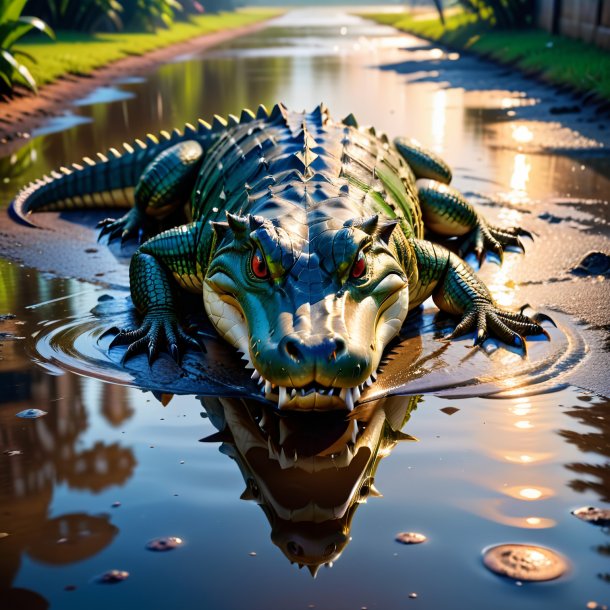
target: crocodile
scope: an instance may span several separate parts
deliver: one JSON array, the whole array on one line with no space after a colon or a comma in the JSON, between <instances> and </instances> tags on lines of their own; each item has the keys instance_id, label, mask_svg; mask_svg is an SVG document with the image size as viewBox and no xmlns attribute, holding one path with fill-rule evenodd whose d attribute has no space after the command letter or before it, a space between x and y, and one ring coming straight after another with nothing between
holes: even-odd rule
<instances>
[{"instance_id":1,"label":"crocodile","mask_svg":"<svg viewBox=\"0 0 610 610\"><path fill-rule=\"evenodd\" d=\"M184 290L199 295L215 331L241 353L265 397L283 410L351 410L365 387L374 383L386 348L399 333L407 314L431 296L438 308L459 319L446 341L474 331L475 346L492 336L526 354L525 335L548 334L542 326L548 315L503 309L462 256L473 250L481 263L488 252L500 259L507 248L524 250L520 237L532 235L521 227L499 227L489 223L450 183L453 175L446 162L411 138L400 137L392 141L372 127L359 126L353 114L335 122L323 103L310 112L295 112L278 103L270 112L263 106L224 118L216 115L211 124L204 121L129 144L53 173L22 188L11 204L16 217L33 225L30 212L86 207L131 207L123 217L102 220L100 235L124 241L140 236L140 244L130 262L130 284L133 303L142 316L140 326L130 329L111 329L116 335L108 347L127 346L122 362L144 351L151 362L164 350L179 364L185 349L202 347L181 325L177 311ZM437 242L458 237L457 253Z\"/></svg>"}]
</instances>

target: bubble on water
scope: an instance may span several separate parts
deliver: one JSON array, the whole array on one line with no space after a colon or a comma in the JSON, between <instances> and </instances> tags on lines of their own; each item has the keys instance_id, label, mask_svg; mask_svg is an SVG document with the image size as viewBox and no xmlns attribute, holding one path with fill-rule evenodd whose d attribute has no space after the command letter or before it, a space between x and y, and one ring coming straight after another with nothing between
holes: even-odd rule
<instances>
[{"instance_id":1,"label":"bubble on water","mask_svg":"<svg viewBox=\"0 0 610 610\"><path fill-rule=\"evenodd\" d=\"M173 550L180 547L183 543L182 539L178 537L164 537L156 538L148 542L146 546L147 549L152 551L161 552Z\"/></svg>"},{"instance_id":2,"label":"bubble on water","mask_svg":"<svg viewBox=\"0 0 610 610\"><path fill-rule=\"evenodd\" d=\"M605 509L589 506L585 506L571 511L571 513L579 519L594 525L605 527L610 525L610 509Z\"/></svg>"},{"instance_id":3,"label":"bubble on water","mask_svg":"<svg viewBox=\"0 0 610 610\"><path fill-rule=\"evenodd\" d=\"M497 574L520 581L544 581L556 579L566 572L568 568L568 561L553 550L543 547L524 544L505 544L486 548L483 552L483 563L488 569Z\"/></svg>"},{"instance_id":4,"label":"bubble on water","mask_svg":"<svg viewBox=\"0 0 610 610\"><path fill-rule=\"evenodd\" d=\"M17 417L28 419L35 419L43 416L48 413L39 409L27 409L18 413L17 412Z\"/></svg>"},{"instance_id":5,"label":"bubble on water","mask_svg":"<svg viewBox=\"0 0 610 610\"><path fill-rule=\"evenodd\" d=\"M102 584L113 584L121 582L125 580L129 577L129 572L120 570L113 569L108 571L104 573L98 577L97 581Z\"/></svg>"},{"instance_id":6,"label":"bubble on water","mask_svg":"<svg viewBox=\"0 0 610 610\"><path fill-rule=\"evenodd\" d=\"M414 532L402 532L397 534L395 538L396 541L406 545L419 544L423 543L427 540L426 536L420 533Z\"/></svg>"}]
</instances>

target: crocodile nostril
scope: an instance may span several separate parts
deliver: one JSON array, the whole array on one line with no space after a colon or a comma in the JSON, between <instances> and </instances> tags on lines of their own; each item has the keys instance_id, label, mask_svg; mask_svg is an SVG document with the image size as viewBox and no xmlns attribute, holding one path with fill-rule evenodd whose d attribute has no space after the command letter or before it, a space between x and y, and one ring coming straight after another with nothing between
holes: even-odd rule
<instances>
[{"instance_id":1,"label":"crocodile nostril","mask_svg":"<svg viewBox=\"0 0 610 610\"><path fill-rule=\"evenodd\" d=\"M286 352L291 358L297 362L303 362L303 354L297 343L297 341L292 339L287 339L284 344L284 348Z\"/></svg>"}]
</instances>

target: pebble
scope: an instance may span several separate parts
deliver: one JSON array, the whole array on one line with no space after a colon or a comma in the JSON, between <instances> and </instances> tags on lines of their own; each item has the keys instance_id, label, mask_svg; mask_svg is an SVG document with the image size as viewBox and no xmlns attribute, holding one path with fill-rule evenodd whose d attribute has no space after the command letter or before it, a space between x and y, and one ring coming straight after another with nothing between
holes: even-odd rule
<instances>
[{"instance_id":1,"label":"pebble","mask_svg":"<svg viewBox=\"0 0 610 610\"><path fill-rule=\"evenodd\" d=\"M162 537L154 539L148 542L146 546L147 549L152 551L161 552L170 551L180 547L183 543L182 539L178 537Z\"/></svg>"},{"instance_id":2,"label":"pebble","mask_svg":"<svg viewBox=\"0 0 610 610\"><path fill-rule=\"evenodd\" d=\"M22 455L22 451L18 450L6 450L2 453L10 457L20 455Z\"/></svg>"},{"instance_id":3,"label":"pebble","mask_svg":"<svg viewBox=\"0 0 610 610\"><path fill-rule=\"evenodd\" d=\"M413 592L409 594L409 598L414 599L416 599L418 596L418 594L414 592Z\"/></svg>"},{"instance_id":4,"label":"pebble","mask_svg":"<svg viewBox=\"0 0 610 610\"><path fill-rule=\"evenodd\" d=\"M121 502L117 501L115 502L113 502L111 506L114 508L117 508L121 506Z\"/></svg>"},{"instance_id":5,"label":"pebble","mask_svg":"<svg viewBox=\"0 0 610 610\"><path fill-rule=\"evenodd\" d=\"M576 517L581 520L594 525L605 527L610 525L610 509L604 509L588 506L576 509L570 512Z\"/></svg>"},{"instance_id":6,"label":"pebble","mask_svg":"<svg viewBox=\"0 0 610 610\"><path fill-rule=\"evenodd\" d=\"M113 569L108 571L103 574L98 578L98 582L105 584L113 584L121 582L125 580L129 577L129 572L125 571Z\"/></svg>"},{"instance_id":7,"label":"pebble","mask_svg":"<svg viewBox=\"0 0 610 610\"><path fill-rule=\"evenodd\" d=\"M406 545L419 544L424 542L428 539L426 536L420 533L412 532L402 532L397 534L395 538L396 541Z\"/></svg>"},{"instance_id":8,"label":"pebble","mask_svg":"<svg viewBox=\"0 0 610 610\"><path fill-rule=\"evenodd\" d=\"M18 413L17 412L17 417L28 419L35 419L43 416L48 413L39 409L27 409Z\"/></svg>"},{"instance_id":9,"label":"pebble","mask_svg":"<svg viewBox=\"0 0 610 610\"><path fill-rule=\"evenodd\" d=\"M483 553L483 562L486 567L493 572L520 581L545 581L555 579L565 573L568 567L567 561L555 551L544 547L522 544L504 544L487 548Z\"/></svg>"}]
</instances>

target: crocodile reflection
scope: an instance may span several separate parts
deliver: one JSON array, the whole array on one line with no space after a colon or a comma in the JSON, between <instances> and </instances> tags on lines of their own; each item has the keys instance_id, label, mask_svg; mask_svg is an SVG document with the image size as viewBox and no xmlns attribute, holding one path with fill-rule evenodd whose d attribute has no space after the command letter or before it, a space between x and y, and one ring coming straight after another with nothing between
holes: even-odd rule
<instances>
[{"instance_id":1,"label":"crocodile reflection","mask_svg":"<svg viewBox=\"0 0 610 610\"><path fill-rule=\"evenodd\" d=\"M388 455L399 441L416 439L401 431L421 397L391 397L359 406L347 417L341 413L279 415L273 408L257 402L222 398L201 398L202 404L217 432L201 440L205 442L221 442L220 451L236 461L246 484L242 499L256 502L264 512L271 526L271 538L291 562L308 568L314 577L322 564L330 566L340 556L350 539L351 523L357 508L369 498L381 495L374 486L375 473L380 460Z\"/></svg>"}]
</instances>

